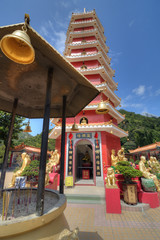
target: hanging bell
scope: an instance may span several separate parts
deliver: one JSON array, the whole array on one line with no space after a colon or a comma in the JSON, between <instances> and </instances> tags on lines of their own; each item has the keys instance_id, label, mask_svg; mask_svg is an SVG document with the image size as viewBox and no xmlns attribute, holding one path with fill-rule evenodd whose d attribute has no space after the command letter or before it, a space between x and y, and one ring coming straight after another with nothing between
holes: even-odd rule
<instances>
[{"instance_id":1,"label":"hanging bell","mask_svg":"<svg viewBox=\"0 0 160 240\"><path fill-rule=\"evenodd\" d=\"M79 131L77 124L74 122L74 124L72 126L71 130L74 131Z\"/></svg>"},{"instance_id":2,"label":"hanging bell","mask_svg":"<svg viewBox=\"0 0 160 240\"><path fill-rule=\"evenodd\" d=\"M32 132L31 128L29 124L31 123L28 121L27 125L23 131L24 132Z\"/></svg>"},{"instance_id":3,"label":"hanging bell","mask_svg":"<svg viewBox=\"0 0 160 240\"><path fill-rule=\"evenodd\" d=\"M29 64L33 62L35 58L35 53L30 41L30 37L28 35L25 30L16 30L11 34L5 35L1 40L0 45L1 49L6 56L13 61L17 63L24 64Z\"/></svg>"},{"instance_id":4,"label":"hanging bell","mask_svg":"<svg viewBox=\"0 0 160 240\"><path fill-rule=\"evenodd\" d=\"M99 103L97 108L96 111L97 114L105 114L109 112L109 109L108 109L106 104L102 99L100 103Z\"/></svg>"}]
</instances>

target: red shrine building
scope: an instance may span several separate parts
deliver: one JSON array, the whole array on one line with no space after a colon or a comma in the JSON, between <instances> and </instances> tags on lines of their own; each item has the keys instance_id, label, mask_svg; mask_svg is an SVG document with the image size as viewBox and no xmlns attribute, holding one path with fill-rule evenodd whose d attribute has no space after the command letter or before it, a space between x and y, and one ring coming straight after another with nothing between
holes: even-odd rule
<instances>
[{"instance_id":1,"label":"red shrine building","mask_svg":"<svg viewBox=\"0 0 160 240\"><path fill-rule=\"evenodd\" d=\"M109 49L106 43L106 38L104 35L104 29L94 10L87 13L84 8L84 13L73 13L70 22L67 33L64 54L65 58L91 82L101 93L74 118L66 118L66 132L65 155L65 176L73 176L74 184L86 184L101 185L103 182L103 175L108 167L111 165L111 150L114 149L117 151L121 148L120 142L120 138L128 135L126 132L118 127L118 124L126 118L115 109L120 104L121 100L115 93L117 89L118 85L114 80L115 71L110 66L110 59L107 54ZM55 148L60 152L61 142L61 119L51 119L51 121L55 126L48 137L56 140Z\"/></svg>"}]
</instances>

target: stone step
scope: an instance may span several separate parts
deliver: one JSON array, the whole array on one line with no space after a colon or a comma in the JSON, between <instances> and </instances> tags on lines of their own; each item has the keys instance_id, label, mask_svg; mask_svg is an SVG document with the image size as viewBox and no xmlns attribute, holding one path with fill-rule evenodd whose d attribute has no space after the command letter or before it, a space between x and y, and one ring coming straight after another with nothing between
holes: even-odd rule
<instances>
[{"instance_id":1,"label":"stone step","mask_svg":"<svg viewBox=\"0 0 160 240\"><path fill-rule=\"evenodd\" d=\"M105 196L95 195L91 195L75 194L65 194L67 198L67 202L70 203L74 203L89 204L105 204Z\"/></svg>"}]
</instances>

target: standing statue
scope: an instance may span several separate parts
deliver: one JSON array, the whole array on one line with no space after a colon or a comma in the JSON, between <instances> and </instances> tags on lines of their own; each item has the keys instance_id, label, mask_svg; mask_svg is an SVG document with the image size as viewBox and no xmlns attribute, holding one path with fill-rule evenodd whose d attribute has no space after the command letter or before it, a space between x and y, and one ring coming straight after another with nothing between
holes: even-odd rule
<instances>
[{"instance_id":1,"label":"standing statue","mask_svg":"<svg viewBox=\"0 0 160 240\"><path fill-rule=\"evenodd\" d=\"M107 177L105 179L106 183L106 187L115 188L117 188L115 175L114 170L113 168L109 167L107 170Z\"/></svg>"},{"instance_id":2,"label":"standing statue","mask_svg":"<svg viewBox=\"0 0 160 240\"><path fill-rule=\"evenodd\" d=\"M115 167L118 161L118 156L115 156L115 149L112 149L111 152L111 165Z\"/></svg>"},{"instance_id":3,"label":"standing statue","mask_svg":"<svg viewBox=\"0 0 160 240\"><path fill-rule=\"evenodd\" d=\"M118 150L117 156L118 154L118 160L121 161L125 161L129 160L125 157L124 148L119 149L121 150Z\"/></svg>"},{"instance_id":4,"label":"standing statue","mask_svg":"<svg viewBox=\"0 0 160 240\"><path fill-rule=\"evenodd\" d=\"M23 163L22 162L22 167L17 171L13 174L12 180L9 186L10 187L15 187L15 183L16 177L22 176L21 175L25 167L29 165L31 162L30 156L26 153L22 153L21 156Z\"/></svg>"},{"instance_id":5,"label":"standing statue","mask_svg":"<svg viewBox=\"0 0 160 240\"><path fill-rule=\"evenodd\" d=\"M141 156L140 159L139 165L139 169L142 173L143 177L147 179L153 179L155 185L158 192L160 191L160 187L159 182L156 176L155 175L150 173L151 168L150 170L150 168L146 168L145 164L146 160L145 156Z\"/></svg>"}]
</instances>

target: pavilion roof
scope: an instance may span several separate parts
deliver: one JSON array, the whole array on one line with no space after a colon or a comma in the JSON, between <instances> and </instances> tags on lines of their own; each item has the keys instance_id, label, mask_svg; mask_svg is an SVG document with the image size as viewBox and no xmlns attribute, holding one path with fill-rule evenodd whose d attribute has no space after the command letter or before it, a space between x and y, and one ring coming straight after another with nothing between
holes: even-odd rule
<instances>
[{"instance_id":1,"label":"pavilion roof","mask_svg":"<svg viewBox=\"0 0 160 240\"><path fill-rule=\"evenodd\" d=\"M26 150L26 152L30 152L41 153L41 149L36 147L26 145L23 143L19 145L18 145L13 148L9 149L13 152L18 152L24 150ZM47 151L48 154L50 154L50 151Z\"/></svg>"},{"instance_id":2,"label":"pavilion roof","mask_svg":"<svg viewBox=\"0 0 160 240\"><path fill-rule=\"evenodd\" d=\"M158 147L160 147L160 142L155 142L157 143L150 144L142 147L138 147L138 148L133 150L129 150L130 153L136 153L140 152L149 151L156 149Z\"/></svg>"}]
</instances>

